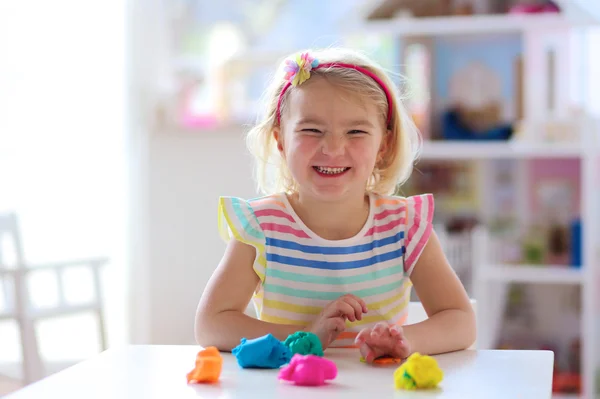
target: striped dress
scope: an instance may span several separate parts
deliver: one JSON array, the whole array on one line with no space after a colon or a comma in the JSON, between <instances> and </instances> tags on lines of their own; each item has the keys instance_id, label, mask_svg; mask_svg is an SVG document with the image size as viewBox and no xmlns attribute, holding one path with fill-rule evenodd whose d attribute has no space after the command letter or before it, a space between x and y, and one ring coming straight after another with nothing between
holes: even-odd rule
<instances>
[{"instance_id":1,"label":"striped dress","mask_svg":"<svg viewBox=\"0 0 600 399\"><path fill-rule=\"evenodd\" d=\"M240 198L224 197L219 198L219 230L225 241L234 238L257 249L253 267L261 282L253 297L258 318L268 322L305 326L330 302L347 293L355 294L365 300L369 311L360 321L348 322L346 331L339 335L332 347L352 346L359 330L381 321L402 325L406 320L411 286L410 275L431 233L434 203L432 194L409 197L370 195L370 211L367 221L361 231L354 237L342 240L327 240L313 233L295 213L285 194L281 193L246 201Z\"/></svg>"}]
</instances>

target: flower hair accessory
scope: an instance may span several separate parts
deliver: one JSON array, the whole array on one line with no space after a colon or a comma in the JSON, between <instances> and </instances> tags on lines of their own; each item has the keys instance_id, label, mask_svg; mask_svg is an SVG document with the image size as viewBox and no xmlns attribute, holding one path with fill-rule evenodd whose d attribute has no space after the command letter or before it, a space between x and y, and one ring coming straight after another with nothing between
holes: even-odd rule
<instances>
[{"instance_id":1,"label":"flower hair accessory","mask_svg":"<svg viewBox=\"0 0 600 399\"><path fill-rule=\"evenodd\" d=\"M377 74L364 67L356 65L338 62L319 63L319 61L308 53L302 53L297 55L292 59L286 59L284 70L286 72L285 77L286 82L283 87L279 96L276 111L277 122L280 123L281 119L281 114L280 110L282 101L285 93L292 86L296 87L300 85L310 78L312 70L324 68L344 68L353 69L373 79L382 89L386 97L388 106L387 119L387 127L389 128L392 116L392 100L391 95L386 85Z\"/></svg>"},{"instance_id":2,"label":"flower hair accessory","mask_svg":"<svg viewBox=\"0 0 600 399\"><path fill-rule=\"evenodd\" d=\"M283 68L286 72L285 79L294 86L298 86L305 82L310 76L310 71L318 66L318 60L307 53L297 54L294 59L290 59L286 60L286 66Z\"/></svg>"}]
</instances>

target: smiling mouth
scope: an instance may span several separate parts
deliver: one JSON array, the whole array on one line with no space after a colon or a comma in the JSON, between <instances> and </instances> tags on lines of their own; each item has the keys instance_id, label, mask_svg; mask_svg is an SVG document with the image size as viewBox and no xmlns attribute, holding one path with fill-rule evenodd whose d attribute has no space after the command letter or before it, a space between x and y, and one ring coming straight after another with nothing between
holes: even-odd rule
<instances>
[{"instance_id":1,"label":"smiling mouth","mask_svg":"<svg viewBox=\"0 0 600 399\"><path fill-rule=\"evenodd\" d=\"M318 173L328 175L338 175L343 173L349 170L351 168L349 167L329 167L317 166L313 166L313 169L317 171Z\"/></svg>"}]
</instances>

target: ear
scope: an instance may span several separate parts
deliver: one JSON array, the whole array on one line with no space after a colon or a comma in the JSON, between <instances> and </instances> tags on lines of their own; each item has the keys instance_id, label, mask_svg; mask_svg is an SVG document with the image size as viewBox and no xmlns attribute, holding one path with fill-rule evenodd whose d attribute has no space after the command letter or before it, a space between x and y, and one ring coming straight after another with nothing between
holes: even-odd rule
<instances>
[{"instance_id":1,"label":"ear","mask_svg":"<svg viewBox=\"0 0 600 399\"><path fill-rule=\"evenodd\" d=\"M381 162L381 161L389 149L392 133L390 130L387 130L385 134L382 139L377 157L377 163Z\"/></svg>"},{"instance_id":2,"label":"ear","mask_svg":"<svg viewBox=\"0 0 600 399\"><path fill-rule=\"evenodd\" d=\"M281 130L279 126L273 128L273 135L277 143L277 148L280 153L282 153L284 149L283 144L283 138L281 132Z\"/></svg>"}]
</instances>

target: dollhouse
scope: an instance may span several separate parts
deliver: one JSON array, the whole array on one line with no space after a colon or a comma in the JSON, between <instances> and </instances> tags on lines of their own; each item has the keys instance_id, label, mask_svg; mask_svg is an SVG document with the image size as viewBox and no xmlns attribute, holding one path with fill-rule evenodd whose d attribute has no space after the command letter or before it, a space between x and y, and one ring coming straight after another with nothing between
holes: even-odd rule
<instances>
[{"instance_id":1,"label":"dollhouse","mask_svg":"<svg viewBox=\"0 0 600 399\"><path fill-rule=\"evenodd\" d=\"M436 193L436 220L447 255L478 305L478 347L486 348L552 349L555 355L554 393L587 398L600 391L596 381L600 376L600 299L596 294L600 289L600 218L598 121L590 114L586 96L590 45L585 43L589 28L599 23L572 1L382 0L360 10L357 34L375 34L396 39L400 63L399 72L413 85L408 106L425 139L422 156L410 181L399 190L402 195L426 191Z\"/></svg>"}]
</instances>

